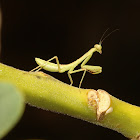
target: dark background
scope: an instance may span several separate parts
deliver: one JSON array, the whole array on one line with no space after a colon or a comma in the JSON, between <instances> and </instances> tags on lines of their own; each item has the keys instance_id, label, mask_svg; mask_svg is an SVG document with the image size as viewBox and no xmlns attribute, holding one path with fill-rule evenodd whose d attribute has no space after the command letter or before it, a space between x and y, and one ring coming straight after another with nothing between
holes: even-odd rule
<instances>
[{"instance_id":1,"label":"dark background","mask_svg":"<svg viewBox=\"0 0 140 140\"><path fill-rule=\"evenodd\" d=\"M103 43L103 53L102 55L95 53L88 64L103 66L103 72L98 75L92 75L87 73L82 84L83 89L84 88L104 89L114 96L135 105L140 105L139 78L140 77L139 60L140 43L139 39L140 29L140 2L135 0L131 1L121 0L114 1L98 0L72 1L24 0L2 0L1 4L3 15L2 40L2 48L1 61L6 64L17 68L29 71L38 65L34 61L35 56L47 60L57 54L61 64L69 63L77 59L85 53L96 43L98 43L104 31L108 28L110 28L110 32L115 29L121 29L108 37ZM9 139L38 138L49 140L59 139L75 140L79 139L82 140L97 139L95 140L108 139L125 140L126 138L120 134L114 131L98 126L64 115L41 110L27 105L25 112L21 120L18 124L8 135L4 140ZM45 72L69 84L70 83L68 78L67 73L62 74L47 72ZM74 86L78 86L82 73L77 73L72 75L74 82Z\"/></svg>"}]
</instances>

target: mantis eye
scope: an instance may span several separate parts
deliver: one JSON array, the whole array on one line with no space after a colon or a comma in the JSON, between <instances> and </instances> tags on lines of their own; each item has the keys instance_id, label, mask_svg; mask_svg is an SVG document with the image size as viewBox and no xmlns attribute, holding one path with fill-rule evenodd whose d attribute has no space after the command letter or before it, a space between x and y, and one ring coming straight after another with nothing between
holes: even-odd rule
<instances>
[{"instance_id":1,"label":"mantis eye","mask_svg":"<svg viewBox=\"0 0 140 140\"><path fill-rule=\"evenodd\" d=\"M102 46L98 44L95 44L94 47L94 49L95 47L100 54L102 53Z\"/></svg>"}]
</instances>

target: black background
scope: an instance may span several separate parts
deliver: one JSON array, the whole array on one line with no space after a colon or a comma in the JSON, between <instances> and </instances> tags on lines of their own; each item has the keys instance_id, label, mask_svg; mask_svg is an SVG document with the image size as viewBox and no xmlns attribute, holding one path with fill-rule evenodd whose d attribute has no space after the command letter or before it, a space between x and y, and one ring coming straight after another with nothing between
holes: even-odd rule
<instances>
[{"instance_id":1,"label":"black background","mask_svg":"<svg viewBox=\"0 0 140 140\"><path fill-rule=\"evenodd\" d=\"M140 43L139 39L140 29L140 2L135 0L131 1L122 0L112 1L101 0L71 1L25 0L2 0L1 4L3 15L2 40L2 48L1 61L6 64L17 68L29 71L30 70L37 66L34 60L35 56L46 60L56 55L57 55L61 64L69 63L77 59L85 53L96 43L98 43L104 31L108 28L110 28L110 32L115 29L121 29L108 37L102 44L103 49L103 53L102 55L95 53L88 64L103 66L103 72L98 75L92 75L87 73L82 84L83 89L84 88L104 89L114 96L135 105L140 105L139 78L140 77L139 60ZM64 115L41 110L27 105L25 112L21 120L18 124L4 139L6 139L42 138L48 140L61 139L74 140L78 139L82 140L97 139L95 140L108 139L116 139L125 140L126 138L117 132L98 126ZM59 74L57 73L45 72L69 84L67 73ZM74 82L74 86L78 86L82 73L77 73L72 75Z\"/></svg>"}]
</instances>

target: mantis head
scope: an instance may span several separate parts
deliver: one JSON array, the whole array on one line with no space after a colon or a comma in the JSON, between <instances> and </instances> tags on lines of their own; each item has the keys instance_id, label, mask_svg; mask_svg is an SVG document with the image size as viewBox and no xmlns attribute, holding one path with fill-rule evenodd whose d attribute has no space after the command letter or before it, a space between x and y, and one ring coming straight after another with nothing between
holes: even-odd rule
<instances>
[{"instance_id":1,"label":"mantis head","mask_svg":"<svg viewBox=\"0 0 140 140\"><path fill-rule=\"evenodd\" d=\"M101 44L96 44L95 43L94 48L96 48L97 52L99 52L101 55L102 51L102 47Z\"/></svg>"}]
</instances>

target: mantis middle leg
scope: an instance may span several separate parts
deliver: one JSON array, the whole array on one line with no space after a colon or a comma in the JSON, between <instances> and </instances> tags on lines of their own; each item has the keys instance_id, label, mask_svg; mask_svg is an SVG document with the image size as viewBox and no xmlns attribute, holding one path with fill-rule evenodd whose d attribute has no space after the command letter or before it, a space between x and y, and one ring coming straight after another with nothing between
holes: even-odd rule
<instances>
[{"instance_id":1,"label":"mantis middle leg","mask_svg":"<svg viewBox=\"0 0 140 140\"><path fill-rule=\"evenodd\" d=\"M68 76L70 80L71 84L70 85L74 84L73 83L73 81L71 75L73 73L74 73L82 71L84 71L84 72L80 81L79 88L80 88L83 80L86 73L86 69L84 68L82 68L90 59L92 56L92 54L90 55L85 59L81 65L81 69L75 70L73 72L73 69L70 69L68 72Z\"/></svg>"},{"instance_id":2,"label":"mantis middle leg","mask_svg":"<svg viewBox=\"0 0 140 140\"><path fill-rule=\"evenodd\" d=\"M70 74L82 71L84 71L84 72L81 79L79 84L79 88L80 88L82 83L87 70L84 68L82 68L90 59L92 56L92 54L90 55L85 59L81 65L81 69L69 72L72 73Z\"/></svg>"},{"instance_id":3,"label":"mantis middle leg","mask_svg":"<svg viewBox=\"0 0 140 140\"><path fill-rule=\"evenodd\" d=\"M51 60L56 59L56 62L58 66L58 72L60 72L60 64L57 56L55 56L50 59L45 62L53 61ZM38 66L30 71L31 72L35 70L37 71L36 72L42 69L42 67L46 65L46 63L43 64ZM38 70L36 70L36 69L37 69Z\"/></svg>"},{"instance_id":4,"label":"mantis middle leg","mask_svg":"<svg viewBox=\"0 0 140 140\"><path fill-rule=\"evenodd\" d=\"M68 76L70 80L71 84L70 85L74 84L73 83L73 81L71 75L71 74L76 73L82 71L84 71L83 75L80 82L79 87L80 88L84 77L86 72L86 69L80 69L72 71L74 70L72 69L71 68L68 72Z\"/></svg>"}]
</instances>

